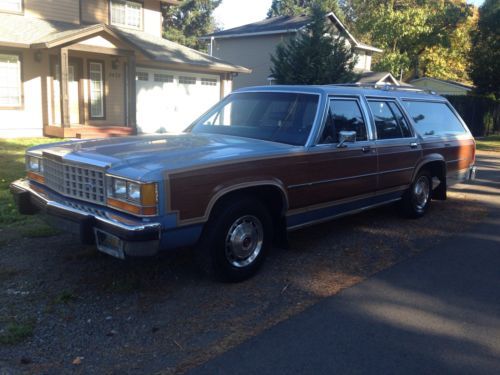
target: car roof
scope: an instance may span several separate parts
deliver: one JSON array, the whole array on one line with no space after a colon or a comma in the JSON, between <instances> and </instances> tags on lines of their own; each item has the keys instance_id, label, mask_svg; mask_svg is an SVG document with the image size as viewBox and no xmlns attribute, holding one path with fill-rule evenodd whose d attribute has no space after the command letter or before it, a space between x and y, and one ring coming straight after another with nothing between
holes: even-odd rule
<instances>
[{"instance_id":1,"label":"car roof","mask_svg":"<svg viewBox=\"0 0 500 375\"><path fill-rule=\"evenodd\" d=\"M417 89L393 86L366 87L353 85L273 85L271 86L260 86L243 88L234 91L234 93L251 92L294 92L329 95L359 95L393 98L418 99L423 100L439 100L446 101L445 98L436 94Z\"/></svg>"}]
</instances>

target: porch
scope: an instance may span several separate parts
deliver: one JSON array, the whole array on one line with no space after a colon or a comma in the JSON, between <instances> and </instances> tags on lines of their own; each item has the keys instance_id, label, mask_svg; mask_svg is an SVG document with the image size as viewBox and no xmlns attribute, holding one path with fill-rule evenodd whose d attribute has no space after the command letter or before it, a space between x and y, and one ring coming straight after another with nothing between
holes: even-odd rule
<instances>
[{"instance_id":1,"label":"porch","mask_svg":"<svg viewBox=\"0 0 500 375\"><path fill-rule=\"evenodd\" d=\"M123 136L136 134L136 53L134 49L108 32L94 32L74 38L61 45L60 40L53 46L46 42L39 48L45 52L49 64L47 80L44 90L46 113L43 132L45 136L64 138L97 138Z\"/></svg>"}]
</instances>

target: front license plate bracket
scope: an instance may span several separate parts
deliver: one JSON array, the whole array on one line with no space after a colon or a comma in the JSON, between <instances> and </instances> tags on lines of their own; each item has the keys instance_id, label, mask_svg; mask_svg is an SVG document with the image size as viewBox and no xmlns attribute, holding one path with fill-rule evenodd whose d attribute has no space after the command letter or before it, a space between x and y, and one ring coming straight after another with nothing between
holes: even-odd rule
<instances>
[{"instance_id":1,"label":"front license plate bracket","mask_svg":"<svg viewBox=\"0 0 500 375\"><path fill-rule=\"evenodd\" d=\"M95 237L96 243L98 250L109 255L119 259L125 259L124 246L124 242L118 237L98 229L94 228Z\"/></svg>"}]
</instances>

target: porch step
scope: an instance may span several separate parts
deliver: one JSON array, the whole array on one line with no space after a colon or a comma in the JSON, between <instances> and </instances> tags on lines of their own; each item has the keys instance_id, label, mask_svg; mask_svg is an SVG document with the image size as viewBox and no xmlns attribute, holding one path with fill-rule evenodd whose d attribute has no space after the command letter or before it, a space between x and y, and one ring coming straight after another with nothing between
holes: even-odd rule
<instances>
[{"instance_id":1,"label":"porch step","mask_svg":"<svg viewBox=\"0 0 500 375\"><path fill-rule=\"evenodd\" d=\"M45 136L50 136L62 138L78 138L82 139L99 138L116 137L134 135L136 130L133 128L121 126L105 126L101 127L91 126L78 126L65 128L54 126L48 126L44 128Z\"/></svg>"},{"instance_id":2,"label":"porch step","mask_svg":"<svg viewBox=\"0 0 500 375\"><path fill-rule=\"evenodd\" d=\"M76 131L76 138L81 139L103 138L118 137L128 136L134 134L134 129L126 127L84 127Z\"/></svg>"}]
</instances>

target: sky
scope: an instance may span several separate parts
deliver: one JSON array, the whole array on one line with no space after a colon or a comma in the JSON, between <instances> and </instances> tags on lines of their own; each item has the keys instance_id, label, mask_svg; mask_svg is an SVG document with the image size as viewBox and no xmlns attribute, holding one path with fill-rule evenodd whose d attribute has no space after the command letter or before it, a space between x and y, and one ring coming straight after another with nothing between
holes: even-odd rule
<instances>
[{"instance_id":1,"label":"sky","mask_svg":"<svg viewBox=\"0 0 500 375\"><path fill-rule=\"evenodd\" d=\"M262 20L266 18L268 9L269 9L273 0L223 0L222 4L215 10L214 15L218 24L225 29L231 28Z\"/></svg>"},{"instance_id":2,"label":"sky","mask_svg":"<svg viewBox=\"0 0 500 375\"><path fill-rule=\"evenodd\" d=\"M217 22L223 29L227 29L262 20L267 17L267 12L271 5L272 0L223 0L222 4L218 7L214 13ZM468 0L468 2L480 7L484 0Z\"/></svg>"}]
</instances>

